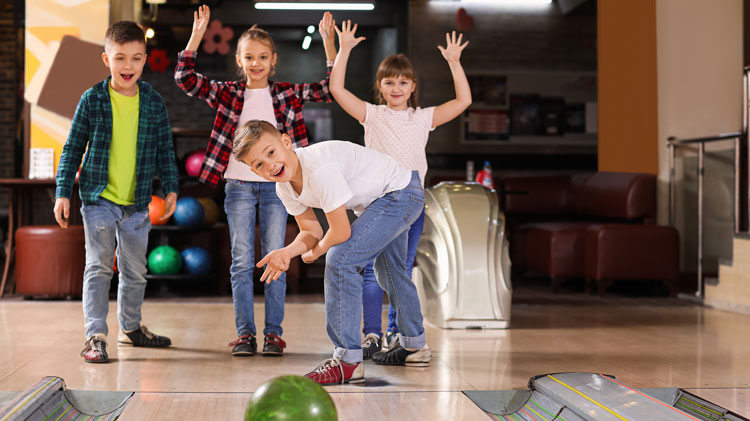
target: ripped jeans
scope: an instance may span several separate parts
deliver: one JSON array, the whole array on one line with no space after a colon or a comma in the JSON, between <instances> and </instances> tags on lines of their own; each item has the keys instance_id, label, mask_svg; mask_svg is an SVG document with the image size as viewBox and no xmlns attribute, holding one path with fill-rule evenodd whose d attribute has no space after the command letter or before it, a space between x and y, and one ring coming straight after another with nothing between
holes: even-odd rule
<instances>
[{"instance_id":1,"label":"ripped jeans","mask_svg":"<svg viewBox=\"0 0 750 421\"><path fill-rule=\"evenodd\" d=\"M84 273L82 298L86 338L98 333L106 335L108 331L106 320L108 312L110 282L114 272L113 268L115 249L117 247L117 265L119 272L119 279L117 299L118 309L117 313L120 329L127 330L134 330L139 328L141 320L141 310L146 284L145 276L146 272L148 237L151 226L147 209L139 211L132 205L128 206L120 205L100 197L96 205L82 205L81 210L85 235L86 263Z\"/></svg>"}]
</instances>

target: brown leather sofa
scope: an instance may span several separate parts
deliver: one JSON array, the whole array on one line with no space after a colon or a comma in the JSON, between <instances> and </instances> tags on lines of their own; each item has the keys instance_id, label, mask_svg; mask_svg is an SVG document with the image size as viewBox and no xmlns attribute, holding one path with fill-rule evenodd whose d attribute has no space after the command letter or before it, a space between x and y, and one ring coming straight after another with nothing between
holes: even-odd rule
<instances>
[{"instance_id":1,"label":"brown leather sofa","mask_svg":"<svg viewBox=\"0 0 750 421\"><path fill-rule=\"evenodd\" d=\"M509 177L502 180L504 203L514 269L546 275L550 278L553 291L568 278L584 278L587 288L595 284L603 296L607 287L617 280L649 279L665 281L672 294L676 294L679 242L677 231L673 227L655 226L656 206L656 177L646 174L610 172L598 172L585 174L538 177Z\"/></svg>"}]
</instances>

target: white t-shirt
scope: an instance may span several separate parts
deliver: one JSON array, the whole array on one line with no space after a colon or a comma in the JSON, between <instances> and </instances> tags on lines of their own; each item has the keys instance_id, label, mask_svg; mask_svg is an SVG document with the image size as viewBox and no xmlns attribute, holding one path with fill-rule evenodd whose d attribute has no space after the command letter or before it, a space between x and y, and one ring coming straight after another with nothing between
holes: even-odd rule
<instances>
[{"instance_id":1,"label":"white t-shirt","mask_svg":"<svg viewBox=\"0 0 750 421\"><path fill-rule=\"evenodd\" d=\"M290 183L277 183L276 190L277 194L284 204L288 213L294 216L301 214L308 208L318 208L327 213L345 205L346 209L351 209L359 216L372 202L390 192L402 189L408 185L411 180L411 171L400 166L389 156L353 143L344 141L326 141L294 150L299 160L303 179L303 188L300 195L296 193Z\"/></svg>"},{"instance_id":2,"label":"white t-shirt","mask_svg":"<svg viewBox=\"0 0 750 421\"><path fill-rule=\"evenodd\" d=\"M425 149L430 131L434 130L432 123L435 107L423 108L411 108L401 111L393 110L384 105L376 105L366 102L366 116L363 124L365 132L364 137L366 147L385 153L396 160L402 167L419 172L421 180L424 186L425 175L428 168Z\"/></svg>"},{"instance_id":3,"label":"white t-shirt","mask_svg":"<svg viewBox=\"0 0 750 421\"><path fill-rule=\"evenodd\" d=\"M237 129L246 122L253 119L264 120L270 123L275 127L277 126L270 89L268 87L259 89L245 89L243 108L238 121ZM257 175L245 164L237 160L232 153L230 156L229 161L223 177L227 179L258 182L269 182Z\"/></svg>"}]
</instances>

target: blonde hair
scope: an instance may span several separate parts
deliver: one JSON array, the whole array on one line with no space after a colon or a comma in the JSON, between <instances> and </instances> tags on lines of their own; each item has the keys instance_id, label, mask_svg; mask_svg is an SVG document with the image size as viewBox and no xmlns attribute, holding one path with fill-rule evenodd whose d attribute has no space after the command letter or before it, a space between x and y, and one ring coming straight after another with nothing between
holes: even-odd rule
<instances>
[{"instance_id":1,"label":"blonde hair","mask_svg":"<svg viewBox=\"0 0 750 421\"><path fill-rule=\"evenodd\" d=\"M406 105L416 108L418 104L417 91L417 80L415 70L411 62L405 54L395 54L387 57L380 63L376 73L376 81L374 87L375 102L378 104L387 104L381 93L379 88L381 81L385 78L401 77L412 80L415 84L415 90L411 94Z\"/></svg>"},{"instance_id":2,"label":"blonde hair","mask_svg":"<svg viewBox=\"0 0 750 421\"><path fill-rule=\"evenodd\" d=\"M238 39L236 53L239 57L241 52L240 49L241 43L246 39L265 43L270 47L272 55L276 53L275 45L271 36L267 31L259 28L257 23L250 28L241 34L241 35ZM238 67L238 75L247 78L242 67ZM271 76L275 74L276 65L274 64L270 71L269 76Z\"/></svg>"},{"instance_id":3,"label":"blonde hair","mask_svg":"<svg viewBox=\"0 0 750 421\"><path fill-rule=\"evenodd\" d=\"M268 122L263 120L249 120L236 130L233 142L233 147L232 152L235 158L240 161L246 156L249 151L257 142L263 134L270 134L279 138L281 135L277 128Z\"/></svg>"}]
</instances>

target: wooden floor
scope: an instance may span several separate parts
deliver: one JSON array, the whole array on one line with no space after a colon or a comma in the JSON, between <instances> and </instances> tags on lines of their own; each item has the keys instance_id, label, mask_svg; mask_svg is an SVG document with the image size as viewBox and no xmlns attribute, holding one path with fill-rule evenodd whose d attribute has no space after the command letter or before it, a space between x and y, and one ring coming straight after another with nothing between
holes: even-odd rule
<instances>
[{"instance_id":1,"label":"wooden floor","mask_svg":"<svg viewBox=\"0 0 750 421\"><path fill-rule=\"evenodd\" d=\"M682 387L746 416L750 416L750 317L696 306L673 300L584 299L559 296L553 301L535 305L533 300L520 300L513 308L512 330L444 330L427 326L427 337L434 354L429 368L382 367L366 362L364 385L328 387L342 420L381 419L396 420L489 419L460 391L469 390L525 389L530 376L555 372L574 371L608 373L635 387ZM21 391L43 376L54 375L62 377L70 389L136 391L121 419L128 420L166 420L241 419L245 404L255 389L270 378L282 374L304 374L330 355L332 347L325 333L324 307L319 298L287 303L283 337L289 345L283 358L262 357L232 358L226 343L235 338L233 309L230 300L147 300L143 307L144 323L156 332L170 336L176 346L161 350L117 347L114 333L110 333L110 365L85 364L78 355L83 345L81 302L1 300L0 305L0 391ZM116 332L115 302L110 305L109 327ZM256 302L256 324L262 327L263 304Z\"/></svg>"}]
</instances>

